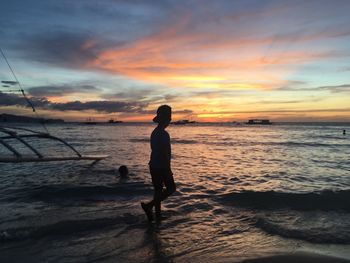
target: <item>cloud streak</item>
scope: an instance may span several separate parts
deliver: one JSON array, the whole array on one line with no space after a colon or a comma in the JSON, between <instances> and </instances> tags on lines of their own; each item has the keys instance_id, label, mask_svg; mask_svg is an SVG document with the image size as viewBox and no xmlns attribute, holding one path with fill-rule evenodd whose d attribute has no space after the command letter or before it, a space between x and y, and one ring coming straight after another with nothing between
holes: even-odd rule
<instances>
[{"instance_id":1,"label":"cloud streak","mask_svg":"<svg viewBox=\"0 0 350 263\"><path fill-rule=\"evenodd\" d=\"M342 84L344 85L327 86L323 86L315 88L317 90L321 90L321 91L325 90L326 91L330 91L332 93L337 93L350 92L350 84Z\"/></svg>"},{"instance_id":2,"label":"cloud streak","mask_svg":"<svg viewBox=\"0 0 350 263\"><path fill-rule=\"evenodd\" d=\"M34 106L38 108L49 110L62 111L84 111L93 110L97 112L104 113L142 113L149 103L134 101L136 102L116 101L90 101L86 102L76 101L61 103L53 102L45 98L30 97L30 99ZM18 95L12 94L8 94L0 92L0 106L11 106L30 107L22 97Z\"/></svg>"},{"instance_id":3,"label":"cloud streak","mask_svg":"<svg viewBox=\"0 0 350 263\"><path fill-rule=\"evenodd\" d=\"M28 94L32 95L30 96L42 97L61 96L65 96L70 94L85 93L90 93L99 92L102 90L92 85L48 85L50 86L46 86L32 87L27 89Z\"/></svg>"},{"instance_id":4,"label":"cloud streak","mask_svg":"<svg viewBox=\"0 0 350 263\"><path fill-rule=\"evenodd\" d=\"M306 86L302 83L298 84L297 82L294 86L292 83L290 83L285 86L279 88L278 90L283 91L305 92L314 91L326 91L332 93L345 93L350 92L350 84L334 85L325 86L311 87Z\"/></svg>"}]
</instances>

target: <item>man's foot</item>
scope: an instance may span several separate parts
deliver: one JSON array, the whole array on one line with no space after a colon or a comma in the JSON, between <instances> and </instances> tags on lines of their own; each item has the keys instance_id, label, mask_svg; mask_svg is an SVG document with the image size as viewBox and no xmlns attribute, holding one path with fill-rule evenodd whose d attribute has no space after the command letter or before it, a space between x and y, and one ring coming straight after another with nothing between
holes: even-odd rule
<instances>
[{"instance_id":1,"label":"man's foot","mask_svg":"<svg viewBox=\"0 0 350 263\"><path fill-rule=\"evenodd\" d=\"M152 222L153 220L152 208L150 207L146 204L142 202L141 201L141 206L145 213L149 222Z\"/></svg>"}]
</instances>

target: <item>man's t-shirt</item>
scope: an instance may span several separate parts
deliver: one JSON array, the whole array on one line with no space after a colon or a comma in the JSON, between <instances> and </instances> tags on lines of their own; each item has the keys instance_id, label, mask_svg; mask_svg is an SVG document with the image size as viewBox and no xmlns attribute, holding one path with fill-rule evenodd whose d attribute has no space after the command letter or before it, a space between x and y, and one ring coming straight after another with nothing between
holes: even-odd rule
<instances>
[{"instance_id":1,"label":"man's t-shirt","mask_svg":"<svg viewBox=\"0 0 350 263\"><path fill-rule=\"evenodd\" d=\"M164 130L157 127L158 128L155 128L151 135L150 143L151 145L151 153L150 160L149 164L151 168L158 169L169 169L170 167L171 152L170 137L167 131Z\"/></svg>"}]
</instances>

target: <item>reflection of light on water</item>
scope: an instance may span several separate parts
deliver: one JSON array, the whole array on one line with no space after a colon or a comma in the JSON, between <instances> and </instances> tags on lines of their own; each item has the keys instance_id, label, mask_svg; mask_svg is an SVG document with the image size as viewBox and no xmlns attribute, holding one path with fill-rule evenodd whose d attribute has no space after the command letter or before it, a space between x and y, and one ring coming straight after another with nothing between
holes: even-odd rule
<instances>
[{"instance_id":1,"label":"reflection of light on water","mask_svg":"<svg viewBox=\"0 0 350 263\"><path fill-rule=\"evenodd\" d=\"M279 227L289 220L306 220L310 214L300 211L296 213L289 209L278 211L272 210L265 213L256 208L238 206L232 202L222 202L223 194L244 191L260 192L264 191L307 192L325 189L343 189L349 186L348 174L349 164L347 157L350 153L349 141L337 137L336 128L328 128L293 126L251 127L226 125L216 126L172 126L168 129L172 139L173 160L172 165L178 191L164 202L164 214L169 217L159 226L149 228L138 202L150 198L151 181L148 168L150 149L148 139L154 125L123 124L114 126L97 126L91 127L79 125L51 126L50 131L72 143L82 152L97 154L109 154L110 158L98 164L93 172L89 170L86 163L53 163L47 164L1 165L2 184L0 188L1 200L13 197L19 203L8 203L4 212L0 213L1 218L7 218L9 223L2 224L2 228L15 228L35 222L39 224L51 224L56 221L89 219L88 225L91 229L60 237L61 246L59 250L48 244L57 237L46 236L48 246L45 252L54 257L65 253L67 257L83 258L87 255L97 259L107 255L131 261L136 257L148 261L155 260L194 261L222 259L232 262L256 255L292 250L298 247L302 241L284 238L276 234L270 234L256 223L259 217ZM35 191L45 190L45 186L59 186L65 191L68 186L83 192L73 202L69 191L60 195L60 199L48 201L39 196L35 200L25 194ZM119 177L110 171L122 164L128 165L131 174L129 180L121 184L137 182L146 184L144 193L142 187L130 185L118 192ZM108 228L95 227L95 218L112 222ZM95 186L117 189L108 194L93 190ZM349 218L346 214L339 218L338 225ZM275 218L286 219L276 223ZM320 220L318 227L325 227ZM326 212L321 210L319 218Z\"/></svg>"}]
</instances>

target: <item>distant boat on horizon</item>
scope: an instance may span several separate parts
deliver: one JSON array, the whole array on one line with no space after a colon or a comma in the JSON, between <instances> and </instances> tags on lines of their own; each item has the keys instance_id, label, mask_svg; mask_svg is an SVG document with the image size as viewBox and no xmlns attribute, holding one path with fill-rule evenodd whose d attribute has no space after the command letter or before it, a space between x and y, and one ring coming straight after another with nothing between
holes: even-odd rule
<instances>
[{"instance_id":1,"label":"distant boat on horizon","mask_svg":"<svg viewBox=\"0 0 350 263\"><path fill-rule=\"evenodd\" d=\"M231 123L238 126L239 125L241 125L241 123L236 121L231 121L233 122L229 122Z\"/></svg>"},{"instance_id":2,"label":"distant boat on horizon","mask_svg":"<svg viewBox=\"0 0 350 263\"><path fill-rule=\"evenodd\" d=\"M89 118L84 122L84 124L89 125L95 125L98 123L95 121L93 120L95 119Z\"/></svg>"},{"instance_id":3,"label":"distant boat on horizon","mask_svg":"<svg viewBox=\"0 0 350 263\"><path fill-rule=\"evenodd\" d=\"M108 123L113 124L123 123L123 121L111 119L108 121Z\"/></svg>"},{"instance_id":4,"label":"distant boat on horizon","mask_svg":"<svg viewBox=\"0 0 350 263\"><path fill-rule=\"evenodd\" d=\"M270 125L273 124L269 121L271 120L265 119L251 119L247 122L246 123L246 124L251 125Z\"/></svg>"},{"instance_id":5,"label":"distant boat on horizon","mask_svg":"<svg viewBox=\"0 0 350 263\"><path fill-rule=\"evenodd\" d=\"M173 122L172 123L172 124L179 125L192 124L197 122L195 121L191 121L184 119L185 120L181 120Z\"/></svg>"}]
</instances>

